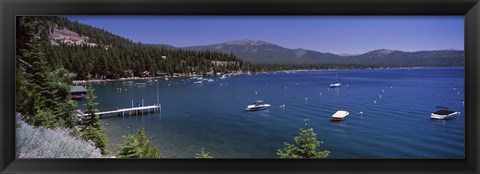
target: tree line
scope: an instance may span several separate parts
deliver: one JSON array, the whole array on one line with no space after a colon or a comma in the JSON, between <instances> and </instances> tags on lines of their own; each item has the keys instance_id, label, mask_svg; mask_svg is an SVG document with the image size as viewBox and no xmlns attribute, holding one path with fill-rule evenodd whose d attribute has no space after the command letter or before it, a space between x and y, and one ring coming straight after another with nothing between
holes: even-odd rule
<instances>
[{"instance_id":1,"label":"tree line","mask_svg":"<svg viewBox=\"0 0 480 174\"><path fill-rule=\"evenodd\" d=\"M145 45L141 43L135 43L129 40L113 34L107 31L68 20L67 18L55 16L50 16L46 17L35 17L39 20L44 21L44 28L50 33L56 29L67 29L89 38L87 43L95 43L96 47L86 43L79 45L75 45L58 41L51 41L58 43L49 45L51 52L48 61L52 63L51 66L58 67L62 67L76 74L76 79L101 78L106 78L113 79L133 76L138 77L163 75L172 76L175 74L186 75L201 75L238 72L256 71L255 66L250 63L237 58L234 54L230 54L208 51L172 50L174 49L161 48Z\"/></svg>"}]
</instances>

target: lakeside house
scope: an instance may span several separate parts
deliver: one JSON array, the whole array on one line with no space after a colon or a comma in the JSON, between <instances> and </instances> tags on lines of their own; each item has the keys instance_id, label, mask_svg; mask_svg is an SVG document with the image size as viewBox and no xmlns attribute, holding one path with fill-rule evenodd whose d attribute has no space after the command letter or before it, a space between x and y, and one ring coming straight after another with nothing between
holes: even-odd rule
<instances>
[{"instance_id":1,"label":"lakeside house","mask_svg":"<svg viewBox=\"0 0 480 174\"><path fill-rule=\"evenodd\" d=\"M82 99L86 97L87 95L87 89L83 86L72 86L71 89L70 94L71 92L71 98L74 99Z\"/></svg>"}]
</instances>

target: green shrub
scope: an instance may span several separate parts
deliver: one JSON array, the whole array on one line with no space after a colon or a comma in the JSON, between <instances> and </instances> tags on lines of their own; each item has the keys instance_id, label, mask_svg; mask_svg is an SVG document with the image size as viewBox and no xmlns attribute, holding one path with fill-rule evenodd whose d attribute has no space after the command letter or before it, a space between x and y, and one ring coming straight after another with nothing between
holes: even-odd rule
<instances>
[{"instance_id":1,"label":"green shrub","mask_svg":"<svg viewBox=\"0 0 480 174\"><path fill-rule=\"evenodd\" d=\"M124 138L124 142L121 146L121 148L118 153L121 158L160 158L160 152L158 148L156 147L151 147L151 140L147 139L144 128L142 128L138 130L138 134L137 136L129 135L125 137Z\"/></svg>"},{"instance_id":2,"label":"green shrub","mask_svg":"<svg viewBox=\"0 0 480 174\"><path fill-rule=\"evenodd\" d=\"M196 157L194 158L213 158L213 156L210 156L210 152L205 152L205 150L206 149L202 148L201 153L196 153Z\"/></svg>"},{"instance_id":3,"label":"green shrub","mask_svg":"<svg viewBox=\"0 0 480 174\"><path fill-rule=\"evenodd\" d=\"M308 128L308 124L306 121L305 128L300 128L300 134L294 138L295 144L291 144L287 142L284 143L286 147L283 149L277 149L277 155L281 158L325 158L330 155L330 151L327 150L321 151L318 150L319 146L324 142L316 140L316 133L314 133L313 128Z\"/></svg>"}]
</instances>

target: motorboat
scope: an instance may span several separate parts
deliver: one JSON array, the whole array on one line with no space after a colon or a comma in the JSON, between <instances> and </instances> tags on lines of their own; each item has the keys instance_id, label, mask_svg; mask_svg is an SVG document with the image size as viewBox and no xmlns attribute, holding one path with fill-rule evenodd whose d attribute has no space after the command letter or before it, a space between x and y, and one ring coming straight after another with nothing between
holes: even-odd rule
<instances>
[{"instance_id":1,"label":"motorboat","mask_svg":"<svg viewBox=\"0 0 480 174\"><path fill-rule=\"evenodd\" d=\"M128 85L133 85L135 83L132 81L125 81L127 82L123 82L123 84Z\"/></svg>"},{"instance_id":2,"label":"motorboat","mask_svg":"<svg viewBox=\"0 0 480 174\"><path fill-rule=\"evenodd\" d=\"M263 110L268 108L272 105L264 103L262 100L257 100L259 101L256 101L252 104L247 106L245 109L247 111L254 111Z\"/></svg>"},{"instance_id":3,"label":"motorboat","mask_svg":"<svg viewBox=\"0 0 480 174\"><path fill-rule=\"evenodd\" d=\"M431 118L434 119L442 120L451 118L456 115L460 114L460 112L457 112L449 110L447 107L439 106L437 106L437 109L440 109L435 112L431 113Z\"/></svg>"},{"instance_id":4,"label":"motorboat","mask_svg":"<svg viewBox=\"0 0 480 174\"><path fill-rule=\"evenodd\" d=\"M347 111L342 110L338 110L337 112L332 115L332 120L336 121L340 121L345 119L345 117L349 115L349 112Z\"/></svg>"},{"instance_id":5,"label":"motorboat","mask_svg":"<svg viewBox=\"0 0 480 174\"><path fill-rule=\"evenodd\" d=\"M335 82L337 83L332 83L330 84L330 88L334 88L342 86L341 85L341 83L339 82Z\"/></svg>"},{"instance_id":6,"label":"motorboat","mask_svg":"<svg viewBox=\"0 0 480 174\"><path fill-rule=\"evenodd\" d=\"M203 81L197 81L195 82L193 83L195 84L203 84Z\"/></svg>"},{"instance_id":7,"label":"motorboat","mask_svg":"<svg viewBox=\"0 0 480 174\"><path fill-rule=\"evenodd\" d=\"M139 87L143 87L147 85L147 83L141 83L139 82L135 84Z\"/></svg>"}]
</instances>

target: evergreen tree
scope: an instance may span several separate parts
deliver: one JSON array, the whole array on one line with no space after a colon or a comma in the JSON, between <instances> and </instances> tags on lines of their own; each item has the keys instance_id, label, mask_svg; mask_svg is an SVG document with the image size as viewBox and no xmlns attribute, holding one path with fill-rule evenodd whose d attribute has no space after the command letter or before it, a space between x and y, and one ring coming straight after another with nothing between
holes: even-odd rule
<instances>
[{"instance_id":1,"label":"evergreen tree","mask_svg":"<svg viewBox=\"0 0 480 174\"><path fill-rule=\"evenodd\" d=\"M121 158L160 158L160 152L158 148L156 147L151 147L151 140L147 138L145 132L144 128L142 128L138 130L138 135L136 136L130 135L126 136L124 142L121 146L121 148L118 153Z\"/></svg>"},{"instance_id":2,"label":"evergreen tree","mask_svg":"<svg viewBox=\"0 0 480 174\"><path fill-rule=\"evenodd\" d=\"M100 149L103 156L104 155L109 155L110 153L108 146L108 138L105 133L103 128L102 127L98 128L91 127L87 127L83 129L82 130L82 138L87 141L92 141L96 147Z\"/></svg>"},{"instance_id":3,"label":"evergreen tree","mask_svg":"<svg viewBox=\"0 0 480 174\"><path fill-rule=\"evenodd\" d=\"M122 158L141 158L142 156L142 151L143 151L138 140L135 136L129 134L128 136L124 137L124 142L121 146L121 148L118 153L118 155Z\"/></svg>"},{"instance_id":4,"label":"evergreen tree","mask_svg":"<svg viewBox=\"0 0 480 174\"><path fill-rule=\"evenodd\" d=\"M95 145L96 147L100 149L103 155L107 155L111 153L110 152L108 148L108 139L106 135L102 126L102 122L99 118L99 116L94 114L99 111L96 107L95 101L96 97L94 94L94 90L91 85L90 83L87 90L87 108L84 110L85 116L82 123L82 137L83 139L88 141L88 140L92 141Z\"/></svg>"},{"instance_id":5,"label":"evergreen tree","mask_svg":"<svg viewBox=\"0 0 480 174\"><path fill-rule=\"evenodd\" d=\"M51 59L46 56L53 56L51 48L49 50L48 41L49 37L47 31L47 26L44 17L17 17L17 50L16 55L18 62L16 83L17 99L17 111L21 113L24 117L23 119L28 123L35 126L44 126L49 128L62 127L70 128L77 124L72 112L75 104L70 98L70 85L71 79L68 71L57 67L57 71L52 71L53 68L48 64L47 60Z\"/></svg>"},{"instance_id":6,"label":"evergreen tree","mask_svg":"<svg viewBox=\"0 0 480 174\"><path fill-rule=\"evenodd\" d=\"M196 157L194 158L212 158L214 157L209 155L210 153L209 152L205 152L204 149L205 148L202 148L201 153L196 153Z\"/></svg>"},{"instance_id":7,"label":"evergreen tree","mask_svg":"<svg viewBox=\"0 0 480 174\"><path fill-rule=\"evenodd\" d=\"M83 125L86 127L90 127L99 128L100 126L99 124L100 120L98 115L96 115L94 114L100 111L96 108L96 107L95 99L97 98L94 94L95 89L89 83L89 85L87 88L87 97L86 95L87 102L86 107L84 111L85 115L85 117L83 120Z\"/></svg>"},{"instance_id":8,"label":"evergreen tree","mask_svg":"<svg viewBox=\"0 0 480 174\"><path fill-rule=\"evenodd\" d=\"M308 128L308 123L309 122L305 121L305 128L300 128L300 134L294 138L295 144L291 144L287 142L284 142L286 147L283 149L277 149L277 155L281 158L325 158L330 155L330 151L327 150L321 151L318 150L320 144L324 142L316 140L316 133L314 133L313 128Z\"/></svg>"}]
</instances>

